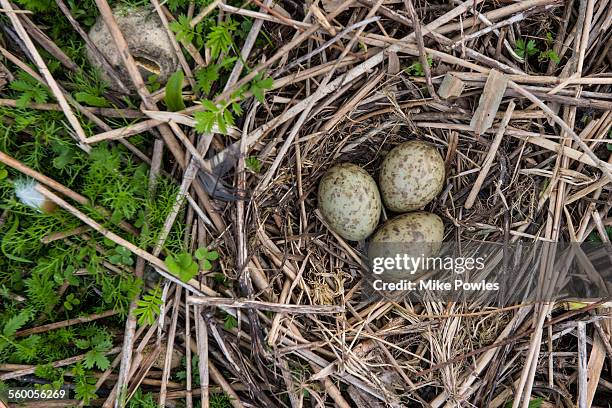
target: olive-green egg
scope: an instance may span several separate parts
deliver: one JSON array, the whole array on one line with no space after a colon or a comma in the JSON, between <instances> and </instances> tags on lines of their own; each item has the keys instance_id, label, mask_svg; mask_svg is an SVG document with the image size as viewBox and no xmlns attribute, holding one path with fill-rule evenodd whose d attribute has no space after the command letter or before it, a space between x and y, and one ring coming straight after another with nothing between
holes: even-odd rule
<instances>
[{"instance_id":1,"label":"olive-green egg","mask_svg":"<svg viewBox=\"0 0 612 408\"><path fill-rule=\"evenodd\" d=\"M333 167L326 172L320 181L318 193L318 205L321 213L333 231L345 239L353 241L358 241L367 238L375 229L379 221L382 206L379 191L373 178L359 166L349 163L343 163Z\"/></svg>"},{"instance_id":2,"label":"olive-green egg","mask_svg":"<svg viewBox=\"0 0 612 408\"><path fill-rule=\"evenodd\" d=\"M402 256L406 255L413 259L434 257L439 254L444 236L444 225L440 217L431 213L418 211L403 214L389 220L382 225L371 238L368 250L368 255L371 259L378 258L394 258L398 255ZM383 280L394 281L408 278L413 279L421 274L423 270L408 271L401 269L385 269L381 277Z\"/></svg>"},{"instance_id":3,"label":"olive-green egg","mask_svg":"<svg viewBox=\"0 0 612 408\"><path fill-rule=\"evenodd\" d=\"M384 223L372 237L371 242L378 244L384 243L403 244L422 244L429 249L429 255L436 253L439 249L444 236L444 225L441 219L438 215L426 212L421 211L403 214L391 219Z\"/></svg>"},{"instance_id":4,"label":"olive-green egg","mask_svg":"<svg viewBox=\"0 0 612 408\"><path fill-rule=\"evenodd\" d=\"M421 141L410 141L401 144L391 150L382 162L379 178L380 191L385 206L390 210L396 212L405 212L422 208L434 199L443 188L445 176L445 168L443 159L434 146Z\"/></svg>"}]
</instances>

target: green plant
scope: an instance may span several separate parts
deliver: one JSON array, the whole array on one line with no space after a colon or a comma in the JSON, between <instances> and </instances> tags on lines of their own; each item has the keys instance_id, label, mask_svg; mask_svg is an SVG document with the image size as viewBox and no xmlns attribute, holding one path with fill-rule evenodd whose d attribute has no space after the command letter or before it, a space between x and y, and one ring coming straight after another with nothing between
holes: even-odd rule
<instances>
[{"instance_id":1,"label":"green plant","mask_svg":"<svg viewBox=\"0 0 612 408\"><path fill-rule=\"evenodd\" d=\"M211 408L232 408L231 397L225 393L213 393L211 394L210 395L210 399L209 403Z\"/></svg>"},{"instance_id":2,"label":"green plant","mask_svg":"<svg viewBox=\"0 0 612 408\"><path fill-rule=\"evenodd\" d=\"M530 401L528 405L528 408L540 408L542 404L543 400L543 398L539 397ZM506 403L505 408L511 408L513 405L514 401L510 401Z\"/></svg>"},{"instance_id":3,"label":"green plant","mask_svg":"<svg viewBox=\"0 0 612 408\"><path fill-rule=\"evenodd\" d=\"M128 408L158 408L157 401L152 393L144 393L139 387L130 400L128 404Z\"/></svg>"},{"instance_id":4,"label":"green plant","mask_svg":"<svg viewBox=\"0 0 612 408\"><path fill-rule=\"evenodd\" d=\"M245 164L247 168L248 169L254 173L259 173L261 170L262 163L261 162L256 156L250 156L245 160Z\"/></svg>"},{"instance_id":5,"label":"green plant","mask_svg":"<svg viewBox=\"0 0 612 408\"><path fill-rule=\"evenodd\" d=\"M75 365L72 371L74 376L75 390L74 388L76 398L77 398L84 402L85 405L88 405L90 401L96 397L96 389L95 385L96 381L96 378L88 375L88 374L84 368L82 363L78 362Z\"/></svg>"},{"instance_id":6,"label":"green plant","mask_svg":"<svg viewBox=\"0 0 612 408\"><path fill-rule=\"evenodd\" d=\"M538 59L541 62L549 61L549 60L554 62L558 64L560 61L560 59L555 51L551 50L546 50L544 51L540 51L540 53Z\"/></svg>"},{"instance_id":7,"label":"green plant","mask_svg":"<svg viewBox=\"0 0 612 408\"><path fill-rule=\"evenodd\" d=\"M232 315L227 313L224 317L224 328L229 331L237 327L238 323L237 319L233 316Z\"/></svg>"},{"instance_id":8,"label":"green plant","mask_svg":"<svg viewBox=\"0 0 612 408\"><path fill-rule=\"evenodd\" d=\"M166 86L165 103L169 110L174 112L184 110L185 106L183 99L182 92L182 87L184 75L181 69L172 75L169 79Z\"/></svg>"},{"instance_id":9,"label":"green plant","mask_svg":"<svg viewBox=\"0 0 612 408\"><path fill-rule=\"evenodd\" d=\"M140 289L142 285L142 281L129 274L121 274L123 275L116 276L100 275L99 278L101 287L102 297L105 307L110 307L118 311L120 316L123 317L127 316L129 305L132 300L140 293Z\"/></svg>"},{"instance_id":10,"label":"green plant","mask_svg":"<svg viewBox=\"0 0 612 408\"><path fill-rule=\"evenodd\" d=\"M52 364L44 364L37 366L34 373L37 377L45 379L51 382L50 386L54 389L59 389L64 383L64 369L59 368L55 368Z\"/></svg>"},{"instance_id":11,"label":"green plant","mask_svg":"<svg viewBox=\"0 0 612 408\"><path fill-rule=\"evenodd\" d=\"M208 95L211 92L214 82L218 80L222 71L232 66L237 59L236 57L227 57L222 59L220 63L212 63L203 68L197 70L195 74L199 90Z\"/></svg>"},{"instance_id":12,"label":"green plant","mask_svg":"<svg viewBox=\"0 0 612 408\"><path fill-rule=\"evenodd\" d=\"M158 91L161 87L162 86L157 75L149 75L147 78L147 89L152 93Z\"/></svg>"},{"instance_id":13,"label":"green plant","mask_svg":"<svg viewBox=\"0 0 612 408\"><path fill-rule=\"evenodd\" d=\"M112 253L108 258L110 262L117 265L121 265L132 266L133 264L132 253L127 249L121 245L117 245L114 249Z\"/></svg>"},{"instance_id":14,"label":"green plant","mask_svg":"<svg viewBox=\"0 0 612 408\"><path fill-rule=\"evenodd\" d=\"M589 242L596 243L600 243L603 241L602 240L598 232L594 230L588 235L587 240ZM609 239L612 240L612 226L606 226L605 229Z\"/></svg>"},{"instance_id":15,"label":"green plant","mask_svg":"<svg viewBox=\"0 0 612 408\"><path fill-rule=\"evenodd\" d=\"M109 359L107 358L105 354L112 346L112 342L110 339L110 334L105 331L100 331L89 339L79 339L75 340L75 345L80 349L89 349L86 353L85 358L83 361L83 367L90 369L96 367L101 370L105 370L109 367L110 363Z\"/></svg>"},{"instance_id":16,"label":"green plant","mask_svg":"<svg viewBox=\"0 0 612 408\"><path fill-rule=\"evenodd\" d=\"M74 306L78 306L80 304L80 300L78 298L77 299L73 293L71 293L66 296L65 302L64 300L63 304L64 308L68 311L72 311L74 307Z\"/></svg>"},{"instance_id":17,"label":"green plant","mask_svg":"<svg viewBox=\"0 0 612 408\"><path fill-rule=\"evenodd\" d=\"M229 127L234 125L235 121L233 113L228 108L231 104L223 102L216 104L209 100L203 100L202 104L205 109L204 111L195 112L194 117L196 121L196 130L201 133L211 133L216 125L220 133L227 134L228 128Z\"/></svg>"},{"instance_id":18,"label":"green plant","mask_svg":"<svg viewBox=\"0 0 612 408\"><path fill-rule=\"evenodd\" d=\"M201 24L196 25L195 27L191 27L191 20L185 15L180 15L176 21L170 23L170 28L175 34L177 41L185 43L193 43L199 50L204 44L204 39L203 32L204 26Z\"/></svg>"},{"instance_id":19,"label":"green plant","mask_svg":"<svg viewBox=\"0 0 612 408\"><path fill-rule=\"evenodd\" d=\"M423 76L426 74L422 65L419 61L416 61L403 70L409 74L416 76ZM432 66L433 62L433 58L429 57L427 57L427 62L430 67Z\"/></svg>"},{"instance_id":20,"label":"green plant","mask_svg":"<svg viewBox=\"0 0 612 408\"><path fill-rule=\"evenodd\" d=\"M270 90L273 86L273 78L269 77L264 78L260 72L253 79L250 84L250 91L260 103L264 103L264 94L265 90Z\"/></svg>"},{"instance_id":21,"label":"green plant","mask_svg":"<svg viewBox=\"0 0 612 408\"><path fill-rule=\"evenodd\" d=\"M74 94L74 96L77 101L93 107L105 107L110 106L108 102L104 97L98 96L93 95L84 91L81 91Z\"/></svg>"},{"instance_id":22,"label":"green plant","mask_svg":"<svg viewBox=\"0 0 612 408\"><path fill-rule=\"evenodd\" d=\"M206 45L211 51L211 56L213 59L217 59L221 53L226 53L233 44L233 33L238 28L239 24L231 19L228 20L211 28L210 32L206 35Z\"/></svg>"},{"instance_id":23,"label":"green plant","mask_svg":"<svg viewBox=\"0 0 612 408\"><path fill-rule=\"evenodd\" d=\"M49 98L49 92L46 87L45 87L33 77L24 71L19 71L17 75L18 79L11 82L9 88L17 92L20 92L20 96L17 100L17 106L24 109L30 102L43 103L47 102Z\"/></svg>"},{"instance_id":24,"label":"green plant","mask_svg":"<svg viewBox=\"0 0 612 408\"><path fill-rule=\"evenodd\" d=\"M53 160L53 167L59 170L63 170L68 168L68 167L76 162L77 156L75 152L69 145L61 143L56 141L56 142L51 144L51 148L57 156Z\"/></svg>"},{"instance_id":25,"label":"green plant","mask_svg":"<svg viewBox=\"0 0 612 408\"><path fill-rule=\"evenodd\" d=\"M163 303L161 296L161 290L158 285L154 288L149 290L142 298L143 299L137 301L137 306L134 310L134 315L138 316L138 323L141 325L149 325L154 323L156 318L160 312L160 308Z\"/></svg>"},{"instance_id":26,"label":"green plant","mask_svg":"<svg viewBox=\"0 0 612 408\"><path fill-rule=\"evenodd\" d=\"M180 278L183 282L187 282L197 275L198 271L198 266L189 253L185 252L182 252L176 255L168 255L165 260L165 264L170 272Z\"/></svg>"},{"instance_id":27,"label":"green plant","mask_svg":"<svg viewBox=\"0 0 612 408\"><path fill-rule=\"evenodd\" d=\"M211 261L214 261L218 259L219 255L217 251L209 251L207 248L203 247L197 249L195 253L195 258L202 262L202 267L204 270L208 270L212 269Z\"/></svg>"},{"instance_id":28,"label":"green plant","mask_svg":"<svg viewBox=\"0 0 612 408\"><path fill-rule=\"evenodd\" d=\"M69 284L69 285L78 286L79 282L78 278L74 275L75 269L73 265L69 265L64 268L59 268L55 271L53 275L53 279L57 285L61 285L65 282Z\"/></svg>"},{"instance_id":29,"label":"green plant","mask_svg":"<svg viewBox=\"0 0 612 408\"><path fill-rule=\"evenodd\" d=\"M529 57L539 53L535 40L531 39L527 41L519 38L516 42L515 52L519 57L527 59Z\"/></svg>"},{"instance_id":30,"label":"green plant","mask_svg":"<svg viewBox=\"0 0 612 408\"><path fill-rule=\"evenodd\" d=\"M17 0L17 3L26 8L32 11L47 12L52 10L55 2L51 0Z\"/></svg>"},{"instance_id":31,"label":"green plant","mask_svg":"<svg viewBox=\"0 0 612 408\"><path fill-rule=\"evenodd\" d=\"M199 369L198 368L199 359L197 355L193 355L191 359L191 372L193 385L198 386L200 383ZM180 381L184 381L187 377L186 364L186 358L182 356L181 361L181 369L175 373L175 378Z\"/></svg>"}]
</instances>

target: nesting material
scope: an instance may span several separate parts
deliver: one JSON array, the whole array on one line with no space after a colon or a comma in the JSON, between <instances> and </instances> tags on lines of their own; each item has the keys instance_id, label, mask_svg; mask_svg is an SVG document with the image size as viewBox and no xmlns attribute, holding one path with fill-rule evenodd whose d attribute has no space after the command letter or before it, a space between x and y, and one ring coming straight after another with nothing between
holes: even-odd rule
<instances>
[{"instance_id":1,"label":"nesting material","mask_svg":"<svg viewBox=\"0 0 612 408\"><path fill-rule=\"evenodd\" d=\"M477 109L470 123L471 128L475 133L479 134L483 133L492 126L495 116L498 111L508 83L508 77L495 69L491 69L482 94L479 100Z\"/></svg>"},{"instance_id":2,"label":"nesting material","mask_svg":"<svg viewBox=\"0 0 612 408\"><path fill-rule=\"evenodd\" d=\"M453 97L459 97L462 93L465 87L465 83L460 79L454 75L448 72L444 77L440 86L439 85L438 94L441 98L446 99Z\"/></svg>"}]
</instances>

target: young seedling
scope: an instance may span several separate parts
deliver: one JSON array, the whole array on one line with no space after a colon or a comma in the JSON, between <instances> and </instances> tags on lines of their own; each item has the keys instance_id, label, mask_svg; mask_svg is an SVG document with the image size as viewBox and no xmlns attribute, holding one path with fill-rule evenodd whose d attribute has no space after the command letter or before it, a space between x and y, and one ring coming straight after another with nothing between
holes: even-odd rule
<instances>
[{"instance_id":1,"label":"young seedling","mask_svg":"<svg viewBox=\"0 0 612 408\"><path fill-rule=\"evenodd\" d=\"M177 255L170 255L165 259L165 263L167 267L170 272L178 277L184 282L188 281L197 275L198 271L198 266L190 254L186 252L182 252Z\"/></svg>"},{"instance_id":2,"label":"young seedling","mask_svg":"<svg viewBox=\"0 0 612 408\"><path fill-rule=\"evenodd\" d=\"M204 270L211 270L212 266L211 261L214 261L218 259L219 255L217 251L209 251L207 248L203 247L196 250L195 255L196 259L200 261Z\"/></svg>"}]
</instances>

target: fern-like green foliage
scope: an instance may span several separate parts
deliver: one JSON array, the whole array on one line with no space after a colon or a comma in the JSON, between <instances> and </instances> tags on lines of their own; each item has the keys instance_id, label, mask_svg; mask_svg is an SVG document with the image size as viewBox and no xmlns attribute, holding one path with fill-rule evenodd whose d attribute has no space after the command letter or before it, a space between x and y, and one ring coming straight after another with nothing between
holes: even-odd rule
<instances>
[{"instance_id":1,"label":"fern-like green foliage","mask_svg":"<svg viewBox=\"0 0 612 408\"><path fill-rule=\"evenodd\" d=\"M27 322L32 318L33 313L30 308L25 308L16 315L10 318L5 324L2 331L3 336L8 337L13 337L18 330L24 327Z\"/></svg>"},{"instance_id":2,"label":"fern-like green foliage","mask_svg":"<svg viewBox=\"0 0 612 408\"><path fill-rule=\"evenodd\" d=\"M180 15L176 21L170 23L170 28L175 34L177 41L185 43L192 43L199 49L203 47L205 42L203 32L204 28L204 24L199 24L194 27L191 27L191 20L185 15Z\"/></svg>"},{"instance_id":3,"label":"fern-like green foliage","mask_svg":"<svg viewBox=\"0 0 612 408\"><path fill-rule=\"evenodd\" d=\"M74 389L76 398L77 398L84 402L85 405L88 405L91 400L96 398L95 386L96 378L89 375L89 374L85 369L82 363L78 362L73 369L73 373L75 382L75 389Z\"/></svg>"},{"instance_id":4,"label":"fern-like green foliage","mask_svg":"<svg viewBox=\"0 0 612 408\"><path fill-rule=\"evenodd\" d=\"M222 59L219 63L212 63L203 68L196 71L195 75L197 80L198 88L201 91L205 94L209 94L211 91L215 82L219 79L222 72L233 66L233 65L237 59L236 57L227 57Z\"/></svg>"},{"instance_id":5,"label":"fern-like green foliage","mask_svg":"<svg viewBox=\"0 0 612 408\"><path fill-rule=\"evenodd\" d=\"M156 318L160 312L160 308L163 303L161 296L161 290L159 286L157 286L150 290L137 302L137 306L133 313L138 317L138 323L141 325L149 325L154 323Z\"/></svg>"},{"instance_id":6,"label":"fern-like green foliage","mask_svg":"<svg viewBox=\"0 0 612 408\"><path fill-rule=\"evenodd\" d=\"M147 170L144 164L139 165L135 164L120 152L118 147L109 148L104 144L92 149L90 156L90 166L85 177L85 185L83 191L92 201L99 203L113 211L110 222L117 223L122 220L132 220L136 215L138 210L144 203L148 185Z\"/></svg>"},{"instance_id":7,"label":"fern-like green foliage","mask_svg":"<svg viewBox=\"0 0 612 408\"><path fill-rule=\"evenodd\" d=\"M223 103L216 104L209 100L203 100L202 105L206 110L195 112L194 117L196 121L196 130L201 133L210 133L216 128L220 133L227 134L228 128L235 124L234 116L227 103Z\"/></svg>"},{"instance_id":8,"label":"fern-like green foliage","mask_svg":"<svg viewBox=\"0 0 612 408\"><path fill-rule=\"evenodd\" d=\"M48 89L45 87L33 77L28 74L24 71L19 71L17 75L18 79L11 82L10 84L10 88L18 93L17 106L24 109L30 102L43 103L47 102L50 95Z\"/></svg>"},{"instance_id":9,"label":"fern-like green foliage","mask_svg":"<svg viewBox=\"0 0 612 408\"><path fill-rule=\"evenodd\" d=\"M250 90L255 97L260 103L264 103L264 92L272 88L274 83L272 78L268 77L264 78L262 74L258 73L253 79L250 84Z\"/></svg>"},{"instance_id":10,"label":"fern-like green foliage","mask_svg":"<svg viewBox=\"0 0 612 408\"><path fill-rule=\"evenodd\" d=\"M127 408L158 408L157 400L152 393L145 393L139 388L138 388L128 403Z\"/></svg>"},{"instance_id":11,"label":"fern-like green foliage","mask_svg":"<svg viewBox=\"0 0 612 408\"><path fill-rule=\"evenodd\" d=\"M216 26L212 27L206 38L206 45L211 51L211 55L213 59L217 59L221 53L227 53L233 44L233 33L238 28L239 24L231 19L228 20Z\"/></svg>"},{"instance_id":12,"label":"fern-like green foliage","mask_svg":"<svg viewBox=\"0 0 612 408\"><path fill-rule=\"evenodd\" d=\"M37 12L47 12L52 11L56 3L52 0L15 0L18 4L29 10Z\"/></svg>"}]
</instances>

